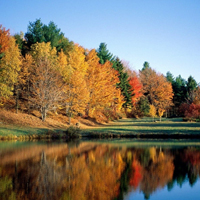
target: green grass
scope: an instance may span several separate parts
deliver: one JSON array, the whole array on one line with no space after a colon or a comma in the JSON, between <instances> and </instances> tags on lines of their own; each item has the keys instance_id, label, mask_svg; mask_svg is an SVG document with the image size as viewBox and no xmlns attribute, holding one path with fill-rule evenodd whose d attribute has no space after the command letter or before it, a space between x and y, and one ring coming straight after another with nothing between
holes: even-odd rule
<instances>
[{"instance_id":1,"label":"green grass","mask_svg":"<svg viewBox=\"0 0 200 200\"><path fill-rule=\"evenodd\" d=\"M143 118L141 119L123 119L113 122L110 123L106 125L95 128L85 130L84 133L85 134L95 133L99 134L100 133L105 134L103 133L126 135L136 135L134 136L143 135L174 135L176 134L181 135L200 135L200 123L194 122L185 122L180 118L162 118L162 119L161 123L157 117L157 122L153 122L152 118Z\"/></svg>"},{"instance_id":2,"label":"green grass","mask_svg":"<svg viewBox=\"0 0 200 200\"><path fill-rule=\"evenodd\" d=\"M162 118L161 123L157 117L157 122L153 122L152 118L143 118L141 119L123 119L116 121L110 123L105 125L101 125L97 127L93 127L89 129L85 129L81 131L81 136L102 138L117 137L133 137L144 138L148 136L153 138L160 137L164 136L164 138L177 136L181 138L187 136L195 137L200 139L200 122L185 122L180 118ZM1 125L0 128L0 139L30 139L61 138L64 130L54 130L38 128L19 127L9 126L5 127Z\"/></svg>"},{"instance_id":3,"label":"green grass","mask_svg":"<svg viewBox=\"0 0 200 200\"><path fill-rule=\"evenodd\" d=\"M10 140L14 139L21 140L44 139L55 138L59 138L63 136L63 130L53 129L38 128L26 127L9 126L2 126L1 124L0 129L0 140Z\"/></svg>"}]
</instances>

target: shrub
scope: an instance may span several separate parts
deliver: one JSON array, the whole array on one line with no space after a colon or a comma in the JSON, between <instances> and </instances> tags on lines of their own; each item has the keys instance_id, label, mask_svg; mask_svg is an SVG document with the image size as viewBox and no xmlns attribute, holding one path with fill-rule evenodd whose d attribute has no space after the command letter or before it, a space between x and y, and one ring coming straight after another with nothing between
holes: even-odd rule
<instances>
[{"instance_id":1,"label":"shrub","mask_svg":"<svg viewBox=\"0 0 200 200\"><path fill-rule=\"evenodd\" d=\"M190 106L186 109L184 114L187 119L192 120L198 121L200 118L200 104L197 105L193 103L191 104L190 105Z\"/></svg>"},{"instance_id":2,"label":"shrub","mask_svg":"<svg viewBox=\"0 0 200 200\"><path fill-rule=\"evenodd\" d=\"M80 133L80 128L78 127L71 126L67 128L69 129L66 130L66 136L69 138L79 138L81 136Z\"/></svg>"}]
</instances>

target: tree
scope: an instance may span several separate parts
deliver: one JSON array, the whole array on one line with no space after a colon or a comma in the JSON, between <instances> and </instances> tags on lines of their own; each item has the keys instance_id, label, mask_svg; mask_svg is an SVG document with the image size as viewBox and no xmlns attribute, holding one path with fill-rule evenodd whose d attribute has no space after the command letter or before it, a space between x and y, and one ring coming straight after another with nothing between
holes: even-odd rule
<instances>
[{"instance_id":1,"label":"tree","mask_svg":"<svg viewBox=\"0 0 200 200\"><path fill-rule=\"evenodd\" d=\"M40 19L38 19L34 22L29 22L28 28L28 32L26 33L25 34L25 39L27 43L27 46L30 48L32 44L34 44L38 42L39 43L41 43L45 41L44 35L43 24Z\"/></svg>"},{"instance_id":2,"label":"tree","mask_svg":"<svg viewBox=\"0 0 200 200\"><path fill-rule=\"evenodd\" d=\"M150 66L148 62L146 60L143 65L142 71L143 71L150 68Z\"/></svg>"},{"instance_id":3,"label":"tree","mask_svg":"<svg viewBox=\"0 0 200 200\"><path fill-rule=\"evenodd\" d=\"M173 101L174 105L177 107L181 105L181 103L185 102L186 97L187 93L186 82L181 76L180 74L178 77L177 76L173 85L174 96Z\"/></svg>"},{"instance_id":4,"label":"tree","mask_svg":"<svg viewBox=\"0 0 200 200\"><path fill-rule=\"evenodd\" d=\"M162 74L156 73L157 72L149 67L148 67L141 71L140 72L140 79L143 85L144 93L144 94L148 99L149 103L152 104L158 109L161 108L159 109L165 110L171 106L172 104L173 95L172 84L169 82L167 80Z\"/></svg>"},{"instance_id":5,"label":"tree","mask_svg":"<svg viewBox=\"0 0 200 200\"><path fill-rule=\"evenodd\" d=\"M16 44L17 44L19 49L21 50L21 54L25 56L26 50L24 38L24 34L21 30L20 34L15 34L14 36L16 40Z\"/></svg>"},{"instance_id":6,"label":"tree","mask_svg":"<svg viewBox=\"0 0 200 200\"><path fill-rule=\"evenodd\" d=\"M107 50L107 45L105 43L101 43L99 46L99 48L97 50L97 56L98 56L100 60L99 61L100 64L103 64L107 61L111 61L113 59L113 55L108 51L110 50Z\"/></svg>"},{"instance_id":7,"label":"tree","mask_svg":"<svg viewBox=\"0 0 200 200\"><path fill-rule=\"evenodd\" d=\"M160 118L160 122L161 121L161 117L162 117L165 111L166 110L160 107L158 109L158 114Z\"/></svg>"},{"instance_id":8,"label":"tree","mask_svg":"<svg viewBox=\"0 0 200 200\"><path fill-rule=\"evenodd\" d=\"M17 89L20 91L18 92L17 90L16 101L16 106L18 110L18 97L19 99L21 95L21 99L26 100L22 103L26 105L25 101L29 102L28 103L27 107L29 115L30 113L30 97L31 77L31 73L30 73L33 67L33 59L31 55L27 54L26 54L24 58L22 58L22 62L21 69L19 72L18 78Z\"/></svg>"},{"instance_id":9,"label":"tree","mask_svg":"<svg viewBox=\"0 0 200 200\"><path fill-rule=\"evenodd\" d=\"M150 107L148 99L146 96L142 96L139 101L138 104L139 110L140 110L142 115L146 116L150 113L149 112Z\"/></svg>"},{"instance_id":10,"label":"tree","mask_svg":"<svg viewBox=\"0 0 200 200\"><path fill-rule=\"evenodd\" d=\"M34 22L30 22L28 27L28 31L29 32L25 33L25 39L27 43L29 50L32 44L46 42L44 43L50 42L52 48L55 47L56 47L57 51L61 51L61 49L66 52L72 49L73 43L68 40L68 39L64 37L64 35L54 22L51 21L48 25L44 25L41 21L40 19L36 19L36 21Z\"/></svg>"},{"instance_id":11,"label":"tree","mask_svg":"<svg viewBox=\"0 0 200 200\"><path fill-rule=\"evenodd\" d=\"M120 89L125 101L123 105L123 106L126 110L127 108L132 106L131 101L131 87L128 80L129 77L126 71L125 70L123 65L119 58L115 58L107 49L107 45L105 43L101 43L98 50L97 51L97 55L99 58L99 62L100 64L104 64L107 60L108 61L112 64L112 66L118 73L119 83L117 83L116 87Z\"/></svg>"},{"instance_id":12,"label":"tree","mask_svg":"<svg viewBox=\"0 0 200 200\"><path fill-rule=\"evenodd\" d=\"M89 99L89 92L88 92L86 83L85 79L88 67L88 63L85 60L85 50L81 46L75 45L73 51L69 52L69 56L67 57L63 52L63 51L60 52L58 57L59 63L59 69L62 75L63 79L65 83L65 91L64 89L65 95L64 106L66 109L66 113L69 118L69 123L71 122L71 118L72 114L84 113L87 104Z\"/></svg>"},{"instance_id":13,"label":"tree","mask_svg":"<svg viewBox=\"0 0 200 200\"><path fill-rule=\"evenodd\" d=\"M127 73L125 71L124 73L124 68L122 62L118 59L120 58L116 58L113 62L113 67L117 72L118 70L118 74L119 80L120 81L117 85L118 88L120 88L121 92L124 97L125 103L124 101L123 107L126 109L130 107L132 107L132 94L133 96L131 89L132 89L130 84L129 82L129 78Z\"/></svg>"},{"instance_id":14,"label":"tree","mask_svg":"<svg viewBox=\"0 0 200 200\"><path fill-rule=\"evenodd\" d=\"M5 49L4 54L0 62L0 99L3 97L7 98L9 96L13 94L13 92L14 86L17 81L18 77L18 72L20 71L21 63L21 55L17 45L16 45L14 37L9 37L8 47Z\"/></svg>"},{"instance_id":15,"label":"tree","mask_svg":"<svg viewBox=\"0 0 200 200\"><path fill-rule=\"evenodd\" d=\"M133 76L135 77L129 78L129 83L131 87L131 90L132 94L131 92L132 98L131 98L132 100L132 104L135 105L139 100L142 95L143 95L142 90L142 85L139 80L137 76Z\"/></svg>"},{"instance_id":16,"label":"tree","mask_svg":"<svg viewBox=\"0 0 200 200\"><path fill-rule=\"evenodd\" d=\"M3 27L2 26L1 24L0 27L0 59L4 56L4 52L9 48L10 34L9 30L7 30Z\"/></svg>"},{"instance_id":17,"label":"tree","mask_svg":"<svg viewBox=\"0 0 200 200\"><path fill-rule=\"evenodd\" d=\"M189 76L187 82L187 87L186 85L187 89L187 95L188 95L197 88L198 85L197 84L196 80L191 76Z\"/></svg>"},{"instance_id":18,"label":"tree","mask_svg":"<svg viewBox=\"0 0 200 200\"><path fill-rule=\"evenodd\" d=\"M89 93L89 100L87 109L87 113L90 117L94 116L96 110L100 109L102 110L107 107L118 107L119 110L121 106L124 102L119 89L116 88L116 86L119 82L118 73L115 69L112 68L112 64L108 61L107 61L103 64L99 64L99 59L95 50L94 49L90 51L89 51L87 55L86 56L86 60L88 64L88 67L86 80L87 86Z\"/></svg>"},{"instance_id":19,"label":"tree","mask_svg":"<svg viewBox=\"0 0 200 200\"><path fill-rule=\"evenodd\" d=\"M153 116L153 120L154 122L154 118L156 115L156 110L155 106L151 104L150 106L149 113L152 118Z\"/></svg>"},{"instance_id":20,"label":"tree","mask_svg":"<svg viewBox=\"0 0 200 200\"><path fill-rule=\"evenodd\" d=\"M166 78L173 86L174 82L174 78L171 72L168 71L166 75Z\"/></svg>"},{"instance_id":21,"label":"tree","mask_svg":"<svg viewBox=\"0 0 200 200\"><path fill-rule=\"evenodd\" d=\"M31 46L33 60L34 58L34 65L30 72L31 74L31 88L30 90L32 94L31 99L30 99L33 104L36 108L39 108L42 116L42 121L45 121L47 112L51 109L58 106L58 104L63 98L63 88L64 84L63 83L61 74L59 73L57 60L56 53L55 49L51 49L50 43L37 43Z\"/></svg>"}]
</instances>

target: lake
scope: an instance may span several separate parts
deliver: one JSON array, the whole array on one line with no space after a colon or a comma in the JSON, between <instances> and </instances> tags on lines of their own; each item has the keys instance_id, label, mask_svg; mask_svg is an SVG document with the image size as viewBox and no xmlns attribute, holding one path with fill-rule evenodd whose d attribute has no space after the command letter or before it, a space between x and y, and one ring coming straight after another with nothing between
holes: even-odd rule
<instances>
[{"instance_id":1,"label":"lake","mask_svg":"<svg viewBox=\"0 0 200 200\"><path fill-rule=\"evenodd\" d=\"M179 199L183 200L190 199L200 199L200 178L200 141L188 140L149 140L123 139L110 140L97 140L65 142L64 141L54 142L47 141L33 142L0 142L0 200L19 200L39 199L58 200L130 200L134 199L138 200L147 199L155 200L174 199Z\"/></svg>"}]
</instances>

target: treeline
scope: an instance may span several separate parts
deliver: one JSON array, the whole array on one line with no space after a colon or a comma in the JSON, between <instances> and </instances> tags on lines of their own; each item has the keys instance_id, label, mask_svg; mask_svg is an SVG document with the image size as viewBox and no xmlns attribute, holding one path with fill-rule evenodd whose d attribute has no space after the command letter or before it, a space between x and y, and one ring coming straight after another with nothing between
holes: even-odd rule
<instances>
[{"instance_id":1,"label":"treeline","mask_svg":"<svg viewBox=\"0 0 200 200\"><path fill-rule=\"evenodd\" d=\"M200 119L200 87L191 75L186 82L181 76L174 78L170 72L165 76L151 68L148 62L145 62L143 68L137 72L131 70L127 63L110 53L105 43L101 43L98 49L93 49L89 50L73 42L66 38L59 28L52 21L47 25L43 24L39 18L34 22L29 24L27 33L22 33L11 36L9 31L1 25L0 28L0 97L1 107L5 108L12 103L16 110L29 113L36 109L40 111L42 120L44 121L48 112L53 110L57 114L68 115L70 124L71 117L78 116L93 118L99 122L115 119L125 116L138 117L149 115L153 117L157 115L162 117L164 113L169 116L175 116L184 115L190 119Z\"/></svg>"}]
</instances>

